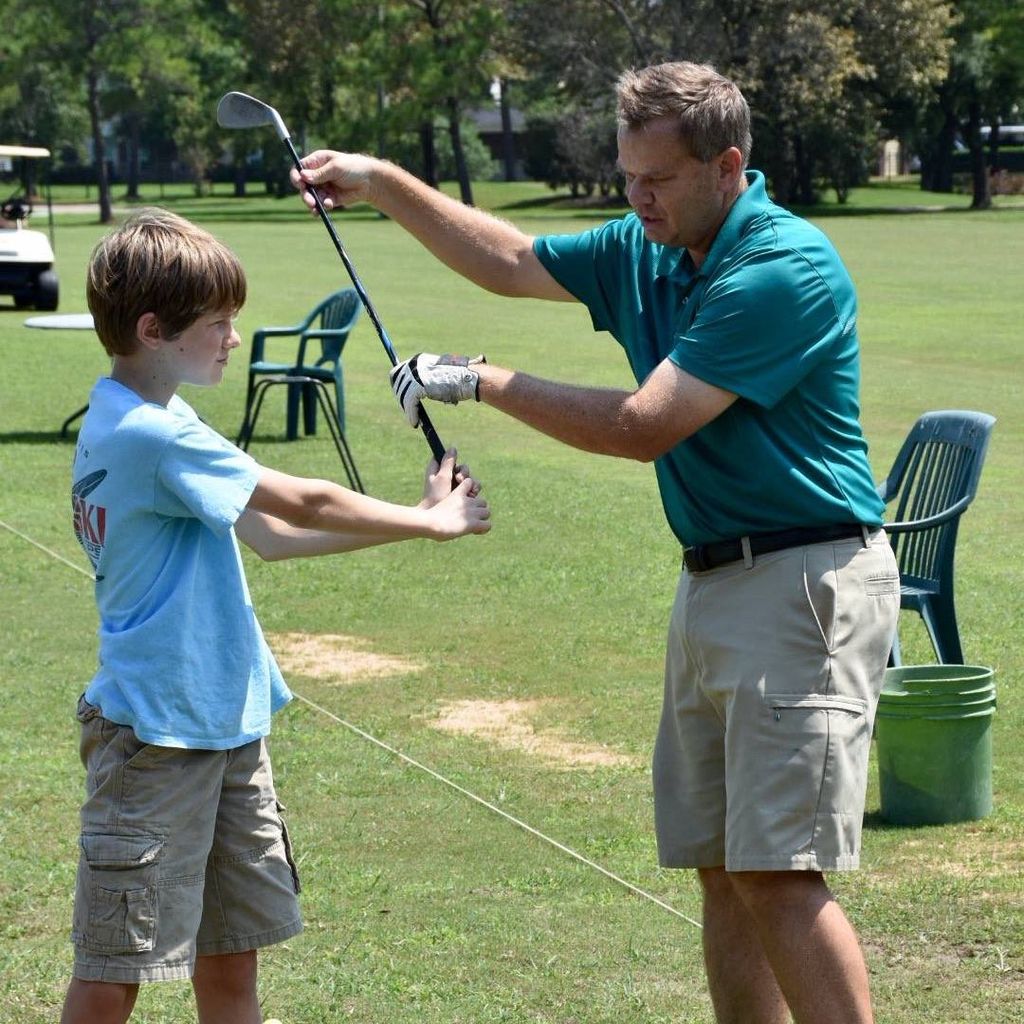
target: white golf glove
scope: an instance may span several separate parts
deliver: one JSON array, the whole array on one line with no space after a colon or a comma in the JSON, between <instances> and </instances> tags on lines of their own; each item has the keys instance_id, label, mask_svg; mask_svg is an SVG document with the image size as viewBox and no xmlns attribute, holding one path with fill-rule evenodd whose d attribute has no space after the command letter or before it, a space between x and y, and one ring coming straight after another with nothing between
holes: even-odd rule
<instances>
[{"instance_id":1,"label":"white golf glove","mask_svg":"<svg viewBox=\"0 0 1024 1024\"><path fill-rule=\"evenodd\" d=\"M439 356L431 353L420 353L395 366L390 373L391 386L413 428L419 426L419 403L425 397L451 404L470 399L479 401L479 375L472 367L487 361L482 354L472 358L447 354Z\"/></svg>"}]
</instances>

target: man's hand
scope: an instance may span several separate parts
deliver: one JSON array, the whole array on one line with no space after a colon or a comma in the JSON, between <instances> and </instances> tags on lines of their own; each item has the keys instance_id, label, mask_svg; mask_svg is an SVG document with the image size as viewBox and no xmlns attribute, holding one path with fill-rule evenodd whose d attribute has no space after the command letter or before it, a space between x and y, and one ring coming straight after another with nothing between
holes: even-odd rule
<instances>
[{"instance_id":1,"label":"man's hand","mask_svg":"<svg viewBox=\"0 0 1024 1024\"><path fill-rule=\"evenodd\" d=\"M487 362L483 355L471 358L446 354L440 356L429 353L420 353L394 367L390 374L391 386L411 425L415 428L419 423L419 403L425 397L452 404L471 399L479 401L479 376L472 366Z\"/></svg>"},{"instance_id":2,"label":"man's hand","mask_svg":"<svg viewBox=\"0 0 1024 1024\"><path fill-rule=\"evenodd\" d=\"M293 168L290 172L291 181L311 210L315 210L315 202L310 189L315 187L326 209L340 208L364 201L373 203L372 175L379 162L365 155L344 153L328 150L319 150L305 156L301 161L303 171Z\"/></svg>"}]
</instances>

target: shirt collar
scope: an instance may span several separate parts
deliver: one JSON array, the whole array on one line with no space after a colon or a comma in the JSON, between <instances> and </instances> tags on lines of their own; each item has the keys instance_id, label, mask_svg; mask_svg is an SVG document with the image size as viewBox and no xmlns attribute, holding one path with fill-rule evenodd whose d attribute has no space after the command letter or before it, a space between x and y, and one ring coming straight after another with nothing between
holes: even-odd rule
<instances>
[{"instance_id":1,"label":"shirt collar","mask_svg":"<svg viewBox=\"0 0 1024 1024\"><path fill-rule=\"evenodd\" d=\"M735 200L715 238L698 272L687 249L676 247L663 247L656 264L656 275L682 282L689 280L698 274L707 276L739 240L750 223L770 205L762 172L754 170L745 172L748 187Z\"/></svg>"}]
</instances>

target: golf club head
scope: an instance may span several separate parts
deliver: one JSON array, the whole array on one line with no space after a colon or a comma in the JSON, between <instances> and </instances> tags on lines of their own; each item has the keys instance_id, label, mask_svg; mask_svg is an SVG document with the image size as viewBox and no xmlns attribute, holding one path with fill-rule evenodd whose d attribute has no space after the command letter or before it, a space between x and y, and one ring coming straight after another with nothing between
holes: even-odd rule
<instances>
[{"instance_id":1,"label":"golf club head","mask_svg":"<svg viewBox=\"0 0 1024 1024\"><path fill-rule=\"evenodd\" d=\"M273 125L280 139L284 140L289 138L289 134L279 114L274 108L251 96L241 92L233 91L224 95L218 103L217 112L217 122L222 127L233 129L243 129Z\"/></svg>"}]
</instances>

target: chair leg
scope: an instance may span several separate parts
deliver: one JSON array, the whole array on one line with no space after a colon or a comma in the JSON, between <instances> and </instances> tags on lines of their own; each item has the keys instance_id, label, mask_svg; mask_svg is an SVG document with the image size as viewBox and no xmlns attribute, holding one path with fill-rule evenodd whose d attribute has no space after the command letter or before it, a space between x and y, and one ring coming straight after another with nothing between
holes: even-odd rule
<instances>
[{"instance_id":1,"label":"chair leg","mask_svg":"<svg viewBox=\"0 0 1024 1024\"><path fill-rule=\"evenodd\" d=\"M258 417L267 391L274 381L268 378L258 382L253 389L251 419L247 417L243 432L239 439L238 444L243 451L248 450Z\"/></svg>"},{"instance_id":2,"label":"chair leg","mask_svg":"<svg viewBox=\"0 0 1024 1024\"><path fill-rule=\"evenodd\" d=\"M921 615L940 664L964 664L964 659L952 596L934 595L922 603Z\"/></svg>"},{"instance_id":3,"label":"chair leg","mask_svg":"<svg viewBox=\"0 0 1024 1024\"><path fill-rule=\"evenodd\" d=\"M335 400L337 411L337 419L340 431L344 434L345 426L345 408L343 372L339 362L335 375Z\"/></svg>"},{"instance_id":4,"label":"chair leg","mask_svg":"<svg viewBox=\"0 0 1024 1024\"><path fill-rule=\"evenodd\" d=\"M250 373L248 379L245 408L242 422L236 443L240 447L246 450L251 439L253 424L250 419L253 403L255 391L255 379L254 375Z\"/></svg>"},{"instance_id":5,"label":"chair leg","mask_svg":"<svg viewBox=\"0 0 1024 1024\"><path fill-rule=\"evenodd\" d=\"M314 385L310 383L304 383L302 389L303 428L306 436L316 435L316 419L317 405Z\"/></svg>"},{"instance_id":6,"label":"chair leg","mask_svg":"<svg viewBox=\"0 0 1024 1024\"><path fill-rule=\"evenodd\" d=\"M888 667L898 667L902 664L898 625L894 632L888 660Z\"/></svg>"},{"instance_id":7,"label":"chair leg","mask_svg":"<svg viewBox=\"0 0 1024 1024\"><path fill-rule=\"evenodd\" d=\"M302 387L302 383L287 383L286 426L286 438L289 442L298 438L298 416Z\"/></svg>"},{"instance_id":8,"label":"chair leg","mask_svg":"<svg viewBox=\"0 0 1024 1024\"><path fill-rule=\"evenodd\" d=\"M323 410L325 420L352 489L361 493L366 493L343 431L337 429L337 413L326 385L322 382L316 381L315 395Z\"/></svg>"}]
</instances>

